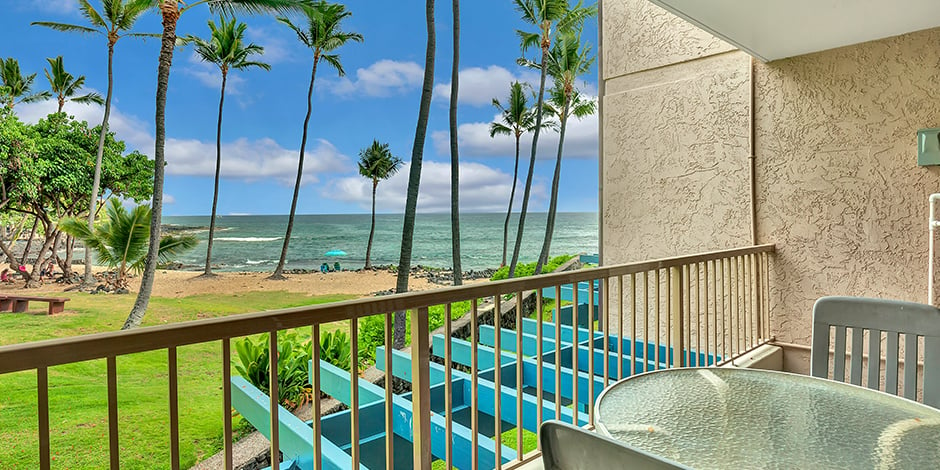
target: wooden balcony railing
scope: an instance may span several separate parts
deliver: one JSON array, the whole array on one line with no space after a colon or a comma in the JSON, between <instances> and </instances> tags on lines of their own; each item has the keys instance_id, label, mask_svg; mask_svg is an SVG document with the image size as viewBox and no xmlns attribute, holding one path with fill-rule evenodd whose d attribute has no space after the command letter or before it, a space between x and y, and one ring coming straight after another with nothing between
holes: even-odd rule
<instances>
[{"instance_id":1,"label":"wooden balcony railing","mask_svg":"<svg viewBox=\"0 0 940 470\"><path fill-rule=\"evenodd\" d=\"M538 450L526 450L526 435L545 419L564 419L582 425L593 425L593 401L605 385L628 375L666 367L720 365L770 340L769 303L769 265L773 244L449 288L241 315L0 347L0 390L6 373L36 370L38 458L41 469L50 468L49 367L105 358L107 367L107 414L110 467L120 468L118 417L118 360L124 355L165 349L168 368L170 461L150 464L180 468L180 445L177 347L215 341L221 346L222 402L210 405L223 409L225 467L232 468L232 415L231 340L242 336L270 333L270 423L255 426L267 434L275 457L281 444L283 410L277 404L277 333L287 329L310 328L313 364L319 364L321 326L334 322L348 322L353 359L359 357L358 319L376 314L385 316L385 346L376 353L376 362L388 374L407 378L411 384L410 410L393 391L394 380L384 380L384 391L361 378L356 359L349 369L349 445L344 462L327 461L318 399L314 401L314 416L307 438L311 442L306 462L315 468L358 468L364 457L361 450L360 393L365 389L372 398L384 396L384 436L397 435L413 442L413 467L428 469L433 460L444 460L447 467L506 468L537 458ZM393 312L410 311L411 352L392 351ZM454 333L451 306L470 300L469 338L446 340ZM429 336L429 307L445 305L444 336ZM391 469L398 450L392 439L384 439L384 465ZM470 411L469 424L454 418L455 397L459 397ZM315 397L324 387L320 366L309 371ZM534 319L522 318L529 313L513 305L526 297L535 305ZM432 388L443 388L444 404L432 413ZM549 298L554 298L551 318L563 321L543 320L542 310ZM504 424L515 428L514 445L505 445ZM406 426L393 421L406 410L414 417ZM484 304L492 304L493 316L480 316ZM465 387L458 393L453 388L458 379ZM281 465L273 458L272 469Z\"/></svg>"}]
</instances>

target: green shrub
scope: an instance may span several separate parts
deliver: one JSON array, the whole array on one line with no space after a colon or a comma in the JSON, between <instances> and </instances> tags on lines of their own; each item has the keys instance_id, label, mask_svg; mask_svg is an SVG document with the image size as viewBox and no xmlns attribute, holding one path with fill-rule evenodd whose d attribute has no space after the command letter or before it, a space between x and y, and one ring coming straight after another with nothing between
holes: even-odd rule
<instances>
[{"instance_id":1,"label":"green shrub","mask_svg":"<svg viewBox=\"0 0 940 470\"><path fill-rule=\"evenodd\" d=\"M376 348L385 345L385 315L375 315L359 319L359 335L360 357L365 360L374 362ZM429 330L432 331L444 325L445 306L441 305L429 307ZM458 319L471 310L471 301L463 301L452 304L451 319ZM406 316L406 325L405 340L406 344L410 344L411 332L410 317L411 311Z\"/></svg>"},{"instance_id":2,"label":"green shrub","mask_svg":"<svg viewBox=\"0 0 940 470\"><path fill-rule=\"evenodd\" d=\"M561 255L550 259L548 263L542 267L542 274L552 272L560 266L574 257L573 255ZM536 262L530 263L522 263L517 265L514 275L515 278L525 277L533 275L535 270ZM498 269L489 280L494 281L508 279L509 266L507 265Z\"/></svg>"},{"instance_id":3,"label":"green shrub","mask_svg":"<svg viewBox=\"0 0 940 470\"><path fill-rule=\"evenodd\" d=\"M278 336L277 360L278 374L278 402L289 409L295 409L312 399L312 389L308 380L308 366L312 351L309 339L304 339L299 333L285 332ZM235 365L237 372L253 385L266 394L270 393L269 382L269 338L266 333L255 338L247 337L234 343L239 361Z\"/></svg>"},{"instance_id":4,"label":"green shrub","mask_svg":"<svg viewBox=\"0 0 940 470\"><path fill-rule=\"evenodd\" d=\"M346 370L350 369L351 348L349 336L343 331L339 330L335 330L329 332L321 333L320 338L320 358L342 369Z\"/></svg>"}]
</instances>

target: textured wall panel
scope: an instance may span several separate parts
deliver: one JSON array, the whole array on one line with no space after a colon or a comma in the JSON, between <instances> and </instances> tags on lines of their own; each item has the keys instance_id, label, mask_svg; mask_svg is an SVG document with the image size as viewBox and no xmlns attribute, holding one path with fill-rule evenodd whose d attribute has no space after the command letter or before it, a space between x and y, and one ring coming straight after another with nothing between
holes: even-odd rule
<instances>
[{"instance_id":1,"label":"textured wall panel","mask_svg":"<svg viewBox=\"0 0 940 470\"><path fill-rule=\"evenodd\" d=\"M604 136L604 204L602 217L605 263L617 263L748 245L750 241L748 185L748 102L750 58L742 53L677 66L667 81L656 84L645 82L638 88L605 97Z\"/></svg>"},{"instance_id":2,"label":"textured wall panel","mask_svg":"<svg viewBox=\"0 0 940 470\"><path fill-rule=\"evenodd\" d=\"M931 30L757 66L757 139L759 241L778 244L773 285L773 329L779 340L808 344L811 334L811 307L816 298L826 295L854 295L891 298L923 302L926 296L928 194L940 191L939 171L916 166L915 130L940 124L940 30Z\"/></svg>"},{"instance_id":3,"label":"textured wall panel","mask_svg":"<svg viewBox=\"0 0 940 470\"><path fill-rule=\"evenodd\" d=\"M646 0L602 0L604 9L603 24L604 63L603 78L608 79L623 75L734 50L734 47Z\"/></svg>"}]
</instances>

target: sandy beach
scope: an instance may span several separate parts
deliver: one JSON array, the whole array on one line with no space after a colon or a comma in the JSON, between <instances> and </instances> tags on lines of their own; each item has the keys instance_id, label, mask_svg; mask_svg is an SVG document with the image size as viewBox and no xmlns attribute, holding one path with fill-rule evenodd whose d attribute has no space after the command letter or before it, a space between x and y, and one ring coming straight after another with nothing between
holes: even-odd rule
<instances>
[{"instance_id":1,"label":"sandy beach","mask_svg":"<svg viewBox=\"0 0 940 470\"><path fill-rule=\"evenodd\" d=\"M153 296L177 298L201 294L237 293L253 291L283 291L313 295L345 294L360 296L369 296L379 291L386 291L395 287L396 275L386 270L366 271L347 271L324 274L320 273L290 274L287 280L278 281L266 279L271 273L259 272L219 272L215 277L209 278L200 277L200 273L187 271L157 270L153 291ZM0 285L0 292L15 291L33 294L47 294L60 293L75 286L46 281L40 288L24 290L22 280L15 283ZM443 287L430 283L426 278L412 277L408 289L412 291L424 290ZM136 276L130 280L131 295L137 294L140 284L140 277Z\"/></svg>"}]
</instances>

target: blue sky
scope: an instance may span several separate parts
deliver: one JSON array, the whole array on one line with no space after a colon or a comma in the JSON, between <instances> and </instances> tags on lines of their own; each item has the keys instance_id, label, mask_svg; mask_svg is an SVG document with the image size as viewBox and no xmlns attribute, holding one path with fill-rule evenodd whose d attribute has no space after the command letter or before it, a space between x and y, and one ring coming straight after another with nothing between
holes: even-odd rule
<instances>
[{"instance_id":1,"label":"blue sky","mask_svg":"<svg viewBox=\"0 0 940 470\"><path fill-rule=\"evenodd\" d=\"M344 28L364 35L364 43L351 43L338 50L347 75L343 77L324 65L318 69L298 214L369 213L372 185L355 171L358 152L376 139L389 143L393 154L410 162L421 88L425 47L424 1L381 2L350 0L345 4L353 14ZM251 41L266 48L262 60L273 65L270 72L258 70L230 73L224 118L222 177L219 214L287 214L296 170L312 55L286 27L265 16L243 16ZM461 3L461 75L459 107L462 211L504 212L512 183L513 141L509 138L490 139L487 128L498 112L490 105L493 97L505 101L511 80L537 82L537 72L515 65L520 54L515 30L524 27L509 0L480 0ZM166 215L202 215L210 212L220 76L216 68L198 61L191 49L177 49L171 74L167 108ZM37 73L37 89L48 87L42 71L47 57L64 56L66 71L87 77L87 87L106 92L106 42L101 36L67 34L28 24L33 21L53 21L85 24L74 0L2 0L8 4L0 21L0 56L18 58L24 73ZM147 155L153 155L154 101L159 40L120 39L115 51L115 95L110 124L118 137ZM452 20L450 2L439 1L436 10L437 44L434 99L432 103L418 211L448 212L450 162L447 115L451 66ZM560 211L597 211L597 117L569 122L559 201ZM530 211L546 211L558 134L542 132ZM379 186L378 212L394 213L403 211L408 168ZM183 14L178 33L208 36L207 20L213 17L203 6ZM53 102L17 106L16 110L23 120L34 121L56 109ZM102 107L67 104L65 111L95 124L101 122ZM138 21L135 32L161 32L159 14L150 11ZM596 71L584 79L583 92L595 97L597 78ZM524 143L518 191L521 195L529 149ZM584 38L596 47L596 21L586 27Z\"/></svg>"}]
</instances>

